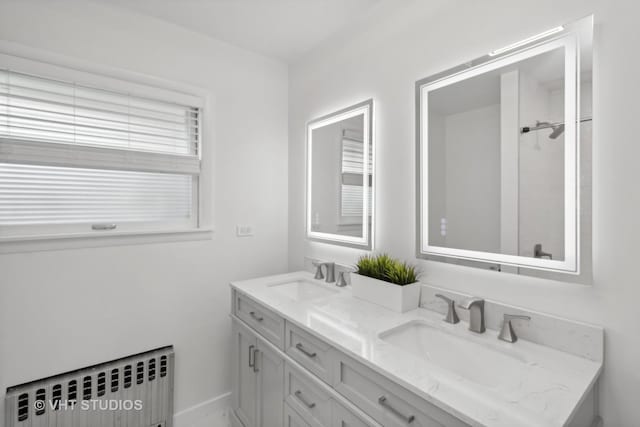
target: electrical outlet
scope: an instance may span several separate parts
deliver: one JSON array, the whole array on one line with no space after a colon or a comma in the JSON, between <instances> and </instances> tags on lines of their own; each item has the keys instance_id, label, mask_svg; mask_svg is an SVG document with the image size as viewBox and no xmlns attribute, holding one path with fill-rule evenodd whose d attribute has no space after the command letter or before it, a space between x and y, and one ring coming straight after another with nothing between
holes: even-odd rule
<instances>
[{"instance_id":1,"label":"electrical outlet","mask_svg":"<svg viewBox=\"0 0 640 427\"><path fill-rule=\"evenodd\" d=\"M254 235L253 226L251 225L237 225L236 228L236 235L239 237L249 237Z\"/></svg>"}]
</instances>

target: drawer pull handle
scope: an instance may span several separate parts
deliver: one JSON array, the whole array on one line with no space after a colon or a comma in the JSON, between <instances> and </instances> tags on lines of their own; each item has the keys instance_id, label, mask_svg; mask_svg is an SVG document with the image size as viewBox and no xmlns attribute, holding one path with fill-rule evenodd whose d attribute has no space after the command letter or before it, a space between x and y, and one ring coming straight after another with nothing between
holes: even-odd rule
<instances>
[{"instance_id":1,"label":"drawer pull handle","mask_svg":"<svg viewBox=\"0 0 640 427\"><path fill-rule=\"evenodd\" d=\"M248 363L249 367L251 367L253 368L255 364L255 353L253 350L255 346L254 345L250 345L249 348Z\"/></svg>"},{"instance_id":2,"label":"drawer pull handle","mask_svg":"<svg viewBox=\"0 0 640 427\"><path fill-rule=\"evenodd\" d=\"M387 402L387 400L386 396L382 396L380 397L379 397L378 401L380 405L387 408L393 413L402 419L408 424L413 422L415 418L414 414L408 416L403 414Z\"/></svg>"},{"instance_id":3,"label":"drawer pull handle","mask_svg":"<svg viewBox=\"0 0 640 427\"><path fill-rule=\"evenodd\" d=\"M252 318L259 322L261 322L265 319L263 317L259 317L254 311L252 311L249 313Z\"/></svg>"},{"instance_id":4,"label":"drawer pull handle","mask_svg":"<svg viewBox=\"0 0 640 427\"><path fill-rule=\"evenodd\" d=\"M299 390L298 389L295 393L295 396L305 405L310 409L312 409L317 405L314 403L309 403L303 396L301 391Z\"/></svg>"},{"instance_id":5,"label":"drawer pull handle","mask_svg":"<svg viewBox=\"0 0 640 427\"><path fill-rule=\"evenodd\" d=\"M259 370L257 364L257 358L256 360L257 354L261 351L257 348L256 347L253 351L253 371L255 372L259 372Z\"/></svg>"},{"instance_id":6,"label":"drawer pull handle","mask_svg":"<svg viewBox=\"0 0 640 427\"><path fill-rule=\"evenodd\" d=\"M299 344L296 344L296 348L301 352L310 358L313 358L317 356L316 352L310 352L304 348L304 347L301 343L297 343Z\"/></svg>"},{"instance_id":7,"label":"drawer pull handle","mask_svg":"<svg viewBox=\"0 0 640 427\"><path fill-rule=\"evenodd\" d=\"M91 226L92 230L100 231L107 230L112 230L116 229L117 225L118 224L112 223L99 223L97 224L92 224Z\"/></svg>"}]
</instances>

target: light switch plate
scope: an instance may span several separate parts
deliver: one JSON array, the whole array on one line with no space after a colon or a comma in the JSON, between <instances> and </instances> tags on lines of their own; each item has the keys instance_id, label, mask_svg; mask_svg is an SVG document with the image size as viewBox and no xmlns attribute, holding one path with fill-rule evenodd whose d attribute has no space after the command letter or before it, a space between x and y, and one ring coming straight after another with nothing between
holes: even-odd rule
<instances>
[{"instance_id":1,"label":"light switch plate","mask_svg":"<svg viewBox=\"0 0 640 427\"><path fill-rule=\"evenodd\" d=\"M249 237L254 235L253 225L236 225L236 235L239 237Z\"/></svg>"}]
</instances>

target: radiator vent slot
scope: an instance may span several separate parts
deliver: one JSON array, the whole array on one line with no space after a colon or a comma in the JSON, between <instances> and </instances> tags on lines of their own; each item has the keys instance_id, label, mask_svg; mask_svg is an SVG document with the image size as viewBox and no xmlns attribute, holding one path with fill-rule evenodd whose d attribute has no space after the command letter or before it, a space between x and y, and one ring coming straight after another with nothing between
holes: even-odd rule
<instances>
[{"instance_id":1,"label":"radiator vent slot","mask_svg":"<svg viewBox=\"0 0 640 427\"><path fill-rule=\"evenodd\" d=\"M36 392L35 397L35 401L46 401L46 392L44 388L39 388ZM46 406L41 406L43 407L38 407L35 411L35 415L37 416L44 415Z\"/></svg>"},{"instance_id":2,"label":"radiator vent slot","mask_svg":"<svg viewBox=\"0 0 640 427\"><path fill-rule=\"evenodd\" d=\"M102 372L98 374L97 381L97 397L101 397L105 395L106 391L106 373Z\"/></svg>"},{"instance_id":3,"label":"radiator vent slot","mask_svg":"<svg viewBox=\"0 0 640 427\"><path fill-rule=\"evenodd\" d=\"M126 389L130 388L132 383L132 369L131 365L127 365L124 369L123 387Z\"/></svg>"},{"instance_id":4,"label":"radiator vent slot","mask_svg":"<svg viewBox=\"0 0 640 427\"><path fill-rule=\"evenodd\" d=\"M68 387L68 395L67 400L71 402L76 402L77 400L77 380L73 380L69 382Z\"/></svg>"},{"instance_id":5,"label":"radiator vent slot","mask_svg":"<svg viewBox=\"0 0 640 427\"><path fill-rule=\"evenodd\" d=\"M143 383L144 381L144 362L141 361L137 363L136 382L136 384L139 385Z\"/></svg>"},{"instance_id":6,"label":"radiator vent slot","mask_svg":"<svg viewBox=\"0 0 640 427\"><path fill-rule=\"evenodd\" d=\"M91 377L89 376L85 376L83 380L83 400L91 400L91 395L92 389L91 391L92 386L91 381Z\"/></svg>"},{"instance_id":7,"label":"radiator vent slot","mask_svg":"<svg viewBox=\"0 0 640 427\"><path fill-rule=\"evenodd\" d=\"M5 413L6 427L61 426L75 425L85 427L125 425L129 427L173 427L173 369L174 355L172 346L155 350L108 362L59 375L8 388L5 400ZM115 400L121 403L115 409L108 404ZM132 410L125 401L133 402L137 405Z\"/></svg>"},{"instance_id":8,"label":"radiator vent slot","mask_svg":"<svg viewBox=\"0 0 640 427\"><path fill-rule=\"evenodd\" d=\"M149 381L153 381L155 378L156 362L155 358L153 358L149 360L148 365L148 379Z\"/></svg>"},{"instance_id":9,"label":"radiator vent slot","mask_svg":"<svg viewBox=\"0 0 640 427\"><path fill-rule=\"evenodd\" d=\"M59 384L55 384L52 388L52 408L55 410L59 410L62 396L62 386Z\"/></svg>"},{"instance_id":10,"label":"radiator vent slot","mask_svg":"<svg viewBox=\"0 0 640 427\"><path fill-rule=\"evenodd\" d=\"M167 358L166 356L162 356L160 360L160 375L161 377L165 377L167 373Z\"/></svg>"},{"instance_id":11,"label":"radiator vent slot","mask_svg":"<svg viewBox=\"0 0 640 427\"><path fill-rule=\"evenodd\" d=\"M28 394L24 393L18 397L18 421L23 421L27 420L29 412L29 401Z\"/></svg>"},{"instance_id":12,"label":"radiator vent slot","mask_svg":"<svg viewBox=\"0 0 640 427\"><path fill-rule=\"evenodd\" d=\"M119 385L119 373L118 369L113 369L111 372L111 392L114 393L118 391Z\"/></svg>"}]
</instances>

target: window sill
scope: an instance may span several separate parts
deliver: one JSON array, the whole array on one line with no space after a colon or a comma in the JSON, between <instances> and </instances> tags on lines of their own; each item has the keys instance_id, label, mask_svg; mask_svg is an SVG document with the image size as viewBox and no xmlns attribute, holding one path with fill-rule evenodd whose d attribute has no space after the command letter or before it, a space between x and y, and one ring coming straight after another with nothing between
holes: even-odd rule
<instances>
[{"instance_id":1,"label":"window sill","mask_svg":"<svg viewBox=\"0 0 640 427\"><path fill-rule=\"evenodd\" d=\"M205 240L211 240L214 230L206 228L198 229L180 229L129 231L81 233L60 234L29 236L0 237L0 254L57 250L113 246L190 241Z\"/></svg>"}]
</instances>

